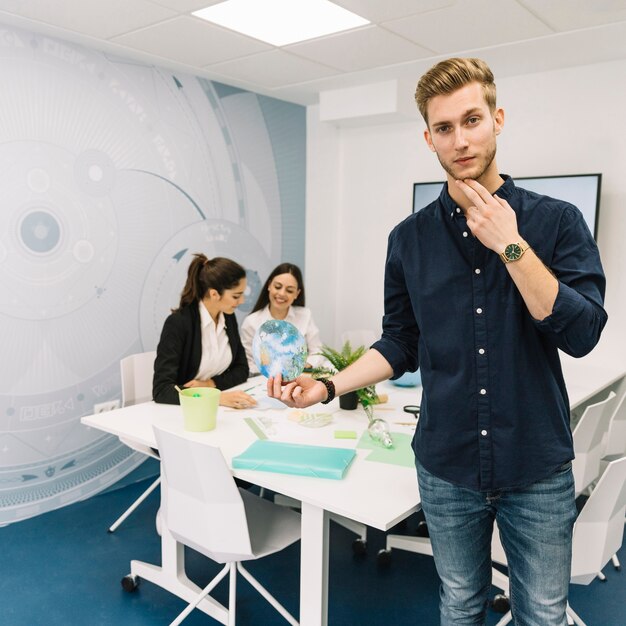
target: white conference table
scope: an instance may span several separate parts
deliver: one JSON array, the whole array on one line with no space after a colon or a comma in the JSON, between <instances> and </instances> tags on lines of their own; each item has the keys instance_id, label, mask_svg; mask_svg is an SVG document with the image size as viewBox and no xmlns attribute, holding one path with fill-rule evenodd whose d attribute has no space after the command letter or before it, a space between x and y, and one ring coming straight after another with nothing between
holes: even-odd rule
<instances>
[{"instance_id":1,"label":"white conference table","mask_svg":"<svg viewBox=\"0 0 626 626\"><path fill-rule=\"evenodd\" d=\"M321 479L250 470L233 470L234 476L301 501L300 623L304 626L326 626L328 611L328 513L334 513L385 531L417 510L420 502L415 469L400 465L368 461L369 450L357 449L357 455L342 480ZM358 439L335 439L335 430L355 430L359 437L368 423L362 408L351 411L340 411L336 400L326 407L319 405L308 410L312 412L333 412L333 423L320 428L304 427L289 419L292 409L244 410L235 411L220 406L216 430L196 434L184 430L182 412L178 405L166 405L149 402L82 418L82 424L146 446L156 447L153 425L220 448L227 462L247 448L258 437L244 419L250 417L274 440L349 448L356 448ZM131 574L158 585L190 602L200 590L185 574L183 545L177 543L161 524L162 565L158 566L137 561L131 561ZM414 428L394 422L414 423L414 418L402 410L403 405L419 403L421 389L401 388L382 382L377 387L378 393L388 393L389 401L377 409L377 414L389 422L391 431L413 434ZM209 597L197 607L225 624L226 612L222 605ZM253 393L262 398L265 380L257 378L240 387L247 389L257 381L258 387Z\"/></svg>"},{"instance_id":2,"label":"white conference table","mask_svg":"<svg viewBox=\"0 0 626 626\"><path fill-rule=\"evenodd\" d=\"M328 513L334 513L385 531L417 510L420 502L415 470L407 467L365 460L370 451L357 449L357 455L343 480L319 479L248 470L232 470L236 477L301 501L302 523L300 600L300 623L304 626L326 626L328 609ZM334 439L334 430L355 430L360 435L368 422L361 408L353 411L341 411L336 400L327 407L319 405L308 410L315 412L333 412L333 423L321 428L305 428L289 420L290 409L248 410L236 411L220 407L217 429L204 433L184 432L181 408L176 405L161 405L150 402L81 418L82 424L146 446L156 447L152 424L208 444L220 447L228 463L258 437L245 421L246 417L274 423L265 428L270 439L320 445L354 448L359 439ZM582 405L596 394L623 378L626 372L625 365L606 358L603 349L581 359L573 359L562 354L563 370L572 409ZM131 561L131 574L154 583L190 602L200 590L185 574L183 546L177 543L166 529L162 529L162 566ZM404 404L419 404L421 388L399 388L387 382L377 385L378 392L389 394L389 402L377 408L378 415L390 423L391 430L411 434L414 429L395 422L412 422L412 417L401 410ZM226 612L222 605L209 597L197 607L225 624ZM264 379L251 379L239 388L247 389L256 383L255 396L264 397Z\"/></svg>"}]
</instances>

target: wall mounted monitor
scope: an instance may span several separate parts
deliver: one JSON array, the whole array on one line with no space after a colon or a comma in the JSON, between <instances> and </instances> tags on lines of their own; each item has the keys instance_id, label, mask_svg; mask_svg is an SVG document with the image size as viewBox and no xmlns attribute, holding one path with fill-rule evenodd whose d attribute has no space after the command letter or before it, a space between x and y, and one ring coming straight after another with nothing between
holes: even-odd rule
<instances>
[{"instance_id":1,"label":"wall mounted monitor","mask_svg":"<svg viewBox=\"0 0 626 626\"><path fill-rule=\"evenodd\" d=\"M544 176L540 177L520 177L514 179L517 185L534 192L564 200L573 204L580 209L591 232L596 240L598 223L601 186L601 174L578 174L576 175ZM428 182L424 183L415 183L413 191L413 212L418 211L432 202L440 195L443 182Z\"/></svg>"}]
</instances>

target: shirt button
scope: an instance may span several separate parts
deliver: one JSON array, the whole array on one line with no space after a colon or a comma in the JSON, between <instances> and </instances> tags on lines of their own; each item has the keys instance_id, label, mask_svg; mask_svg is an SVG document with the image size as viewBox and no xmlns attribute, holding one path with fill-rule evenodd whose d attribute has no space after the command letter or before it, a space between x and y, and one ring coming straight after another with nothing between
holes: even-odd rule
<instances>
[{"instance_id":1,"label":"shirt button","mask_svg":"<svg viewBox=\"0 0 626 626\"><path fill-rule=\"evenodd\" d=\"M450 212L452 213L450 215L452 219L454 216L454 212Z\"/></svg>"},{"instance_id":2,"label":"shirt button","mask_svg":"<svg viewBox=\"0 0 626 626\"><path fill-rule=\"evenodd\" d=\"M461 213L461 209L458 207L457 206L456 211L457 213Z\"/></svg>"},{"instance_id":3,"label":"shirt button","mask_svg":"<svg viewBox=\"0 0 626 626\"><path fill-rule=\"evenodd\" d=\"M486 436L487 434L487 430L482 430L481 433L482 436Z\"/></svg>"},{"instance_id":4,"label":"shirt button","mask_svg":"<svg viewBox=\"0 0 626 626\"><path fill-rule=\"evenodd\" d=\"M475 275L476 273L477 275L481 273L481 270L478 268L477 268L473 271L475 271Z\"/></svg>"},{"instance_id":5,"label":"shirt button","mask_svg":"<svg viewBox=\"0 0 626 626\"><path fill-rule=\"evenodd\" d=\"M482 308L481 309L480 307L476 309L476 313L478 314L482 314L483 311Z\"/></svg>"},{"instance_id":6,"label":"shirt button","mask_svg":"<svg viewBox=\"0 0 626 626\"><path fill-rule=\"evenodd\" d=\"M485 352L486 351L482 348L481 348L478 350L479 354L483 355Z\"/></svg>"},{"instance_id":7,"label":"shirt button","mask_svg":"<svg viewBox=\"0 0 626 626\"><path fill-rule=\"evenodd\" d=\"M480 393L481 395L485 395L487 393L486 389L482 388L484 389L480 389Z\"/></svg>"},{"instance_id":8,"label":"shirt button","mask_svg":"<svg viewBox=\"0 0 626 626\"><path fill-rule=\"evenodd\" d=\"M468 237L468 235L467 231L465 231L462 233L463 237Z\"/></svg>"}]
</instances>

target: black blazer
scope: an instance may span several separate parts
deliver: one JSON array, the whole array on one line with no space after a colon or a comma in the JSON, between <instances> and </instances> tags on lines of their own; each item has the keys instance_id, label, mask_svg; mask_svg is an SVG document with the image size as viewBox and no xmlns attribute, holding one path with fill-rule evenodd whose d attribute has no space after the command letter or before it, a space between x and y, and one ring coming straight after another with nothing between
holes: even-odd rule
<instances>
[{"instance_id":1,"label":"black blazer","mask_svg":"<svg viewBox=\"0 0 626 626\"><path fill-rule=\"evenodd\" d=\"M202 351L201 325L198 304L196 303L184 307L169 315L164 324L157 350L157 354L154 366L153 389L153 398L157 403L179 404L179 395L173 385L181 387L196 376L201 361ZM231 364L222 374L213 377L216 387L221 390L228 389L248 379L249 371L246 355L239 336L237 320L234 314L225 314L226 330L233 357Z\"/></svg>"}]
</instances>

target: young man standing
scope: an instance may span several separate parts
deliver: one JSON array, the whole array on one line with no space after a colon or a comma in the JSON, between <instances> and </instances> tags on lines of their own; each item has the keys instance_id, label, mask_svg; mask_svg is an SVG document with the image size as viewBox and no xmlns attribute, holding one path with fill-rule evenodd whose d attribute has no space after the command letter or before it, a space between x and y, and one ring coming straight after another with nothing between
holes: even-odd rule
<instances>
[{"instance_id":1,"label":"young man standing","mask_svg":"<svg viewBox=\"0 0 626 626\"><path fill-rule=\"evenodd\" d=\"M504 126L504 111L496 106L496 89L490 68L480 59L452 58L436 64L417 83L416 101L427 126L423 136L446 172L447 182L437 200L400 223L389 236L385 275L385 311L382 336L356 364L323 382L301 377L281 388L281 380L268 380L268 393L291 406L303 407L420 367L423 389L420 419L413 443L422 504L441 581L441 625L484 623L491 577L490 549L494 518L498 523L509 566L512 611L515 624L564 626L570 570L572 529L576 514L571 460L574 456L569 421L569 405L557 349L580 358L595 346L608 317L603 308L605 281L597 248L580 212L571 204L522 190L496 167L496 138Z\"/></svg>"}]
</instances>

